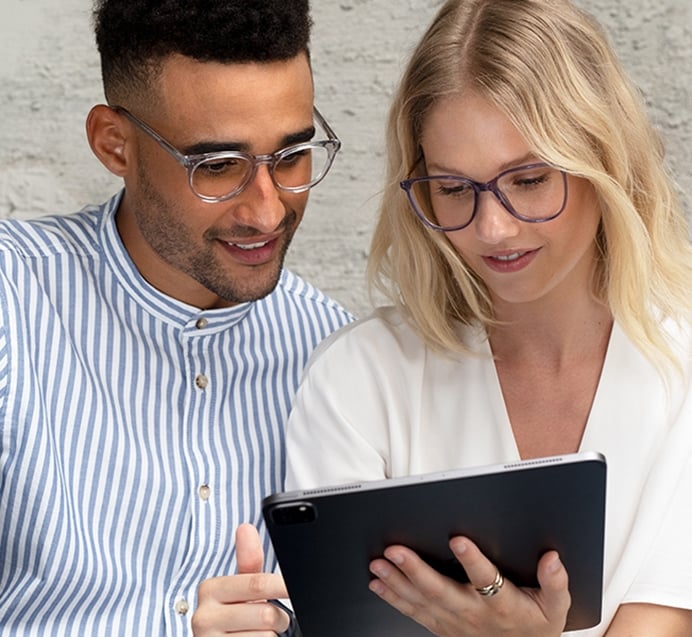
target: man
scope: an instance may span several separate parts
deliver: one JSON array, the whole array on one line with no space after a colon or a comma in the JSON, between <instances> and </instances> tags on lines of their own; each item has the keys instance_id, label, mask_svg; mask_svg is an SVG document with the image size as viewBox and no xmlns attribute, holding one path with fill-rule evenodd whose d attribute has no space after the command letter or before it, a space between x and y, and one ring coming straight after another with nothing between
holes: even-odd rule
<instances>
[{"instance_id":1,"label":"man","mask_svg":"<svg viewBox=\"0 0 692 637\"><path fill-rule=\"evenodd\" d=\"M309 189L325 177L340 143L313 104L313 86L308 54L310 23L307 0L100 0L94 14L107 104L93 107L87 119L87 134L92 150L108 170L123 178L125 188L106 204L68 216L0 223L0 634L4 636L189 635L198 584L220 575L273 569L273 555L260 565L243 556L270 551L266 534L252 535L237 558L233 531L245 522L261 528L261 497L281 489L284 468L283 427L304 363L319 341L352 318L345 310L282 267L284 255L304 213ZM259 601L243 629L287 630L289 616L276 606ZM249 578L240 578L237 602L265 600Z\"/></svg>"}]
</instances>

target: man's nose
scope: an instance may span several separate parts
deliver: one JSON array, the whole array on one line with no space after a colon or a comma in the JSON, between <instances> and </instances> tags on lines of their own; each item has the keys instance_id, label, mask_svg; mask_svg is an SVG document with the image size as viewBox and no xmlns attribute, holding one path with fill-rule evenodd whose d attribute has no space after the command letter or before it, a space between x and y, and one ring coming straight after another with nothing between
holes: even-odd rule
<instances>
[{"instance_id":1,"label":"man's nose","mask_svg":"<svg viewBox=\"0 0 692 637\"><path fill-rule=\"evenodd\" d=\"M251 180L240 195L236 215L237 220L243 224L254 228L265 233L273 232L279 227L285 216L286 210L280 196L280 191L274 182L268 162L259 162Z\"/></svg>"}]
</instances>

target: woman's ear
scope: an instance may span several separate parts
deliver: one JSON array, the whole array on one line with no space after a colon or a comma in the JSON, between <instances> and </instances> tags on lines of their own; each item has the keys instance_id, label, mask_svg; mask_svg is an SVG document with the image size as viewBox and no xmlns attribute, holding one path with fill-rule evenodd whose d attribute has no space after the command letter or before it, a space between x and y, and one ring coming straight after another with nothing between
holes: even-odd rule
<instances>
[{"instance_id":1,"label":"woman's ear","mask_svg":"<svg viewBox=\"0 0 692 637\"><path fill-rule=\"evenodd\" d=\"M90 111L86 121L86 131L89 144L94 154L108 170L117 176L124 177L128 170L128 159L126 151L126 145L128 141L128 127L124 118L111 108L105 105L96 105Z\"/></svg>"}]
</instances>

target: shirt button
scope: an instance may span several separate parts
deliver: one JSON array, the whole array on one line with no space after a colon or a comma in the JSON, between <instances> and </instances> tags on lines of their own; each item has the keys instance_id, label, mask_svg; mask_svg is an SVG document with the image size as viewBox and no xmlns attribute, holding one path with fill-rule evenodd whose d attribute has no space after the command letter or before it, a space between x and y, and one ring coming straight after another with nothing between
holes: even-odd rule
<instances>
[{"instance_id":1,"label":"shirt button","mask_svg":"<svg viewBox=\"0 0 692 637\"><path fill-rule=\"evenodd\" d=\"M207 387L209 382L207 377L202 374L198 374L195 379L195 383L198 388L203 390Z\"/></svg>"},{"instance_id":2,"label":"shirt button","mask_svg":"<svg viewBox=\"0 0 692 637\"><path fill-rule=\"evenodd\" d=\"M189 612L190 608L188 603L185 599L181 599L176 602L174 607L176 612L180 615L185 615Z\"/></svg>"},{"instance_id":3,"label":"shirt button","mask_svg":"<svg viewBox=\"0 0 692 637\"><path fill-rule=\"evenodd\" d=\"M202 317L197 320L195 325L197 329L201 330L207 327L208 325L208 321L206 318Z\"/></svg>"},{"instance_id":4,"label":"shirt button","mask_svg":"<svg viewBox=\"0 0 692 637\"><path fill-rule=\"evenodd\" d=\"M198 490L199 497L204 501L207 501L210 497L211 493L211 489L208 485L204 484L205 485L200 486Z\"/></svg>"}]
</instances>

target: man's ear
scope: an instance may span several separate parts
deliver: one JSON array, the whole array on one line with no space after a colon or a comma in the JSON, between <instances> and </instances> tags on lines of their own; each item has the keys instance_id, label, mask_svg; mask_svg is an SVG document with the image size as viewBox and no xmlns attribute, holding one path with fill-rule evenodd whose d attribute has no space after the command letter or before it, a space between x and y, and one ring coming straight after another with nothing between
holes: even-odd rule
<instances>
[{"instance_id":1,"label":"man's ear","mask_svg":"<svg viewBox=\"0 0 692 637\"><path fill-rule=\"evenodd\" d=\"M89 144L94 154L108 170L117 176L124 177L128 170L128 153L126 152L128 144L128 128L126 120L111 108L105 105L96 105L90 111L86 121L86 131Z\"/></svg>"}]
</instances>

